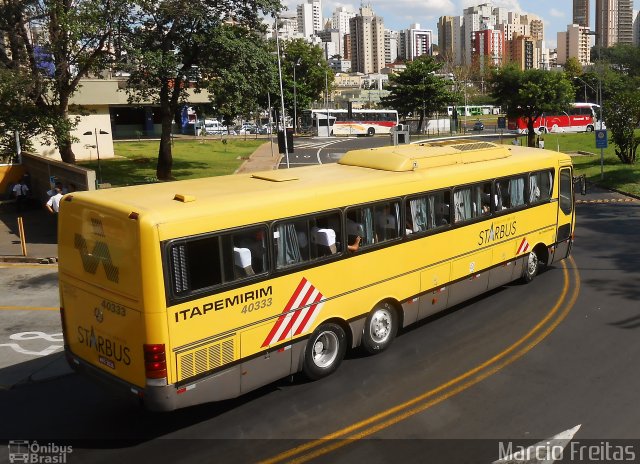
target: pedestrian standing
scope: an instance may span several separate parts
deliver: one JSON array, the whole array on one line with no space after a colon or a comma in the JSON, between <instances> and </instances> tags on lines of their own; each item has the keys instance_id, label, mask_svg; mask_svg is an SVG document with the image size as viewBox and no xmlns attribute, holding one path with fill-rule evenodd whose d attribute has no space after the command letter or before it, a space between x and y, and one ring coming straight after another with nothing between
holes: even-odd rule
<instances>
[{"instance_id":1,"label":"pedestrian standing","mask_svg":"<svg viewBox=\"0 0 640 464\"><path fill-rule=\"evenodd\" d=\"M28 200L29 188L26 184L24 177L20 182L13 187L13 192L16 202L16 210L18 213L23 210Z\"/></svg>"},{"instance_id":2,"label":"pedestrian standing","mask_svg":"<svg viewBox=\"0 0 640 464\"><path fill-rule=\"evenodd\" d=\"M55 186L53 194L46 203L46 207L51 214L57 215L59 211L60 203L63 196L61 189Z\"/></svg>"}]
</instances>

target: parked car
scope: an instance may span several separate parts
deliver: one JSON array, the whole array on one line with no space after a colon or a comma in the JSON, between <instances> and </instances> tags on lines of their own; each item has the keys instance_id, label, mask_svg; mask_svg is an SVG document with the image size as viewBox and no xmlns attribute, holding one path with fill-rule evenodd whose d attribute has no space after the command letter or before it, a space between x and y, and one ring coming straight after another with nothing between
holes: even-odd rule
<instances>
[{"instance_id":1,"label":"parked car","mask_svg":"<svg viewBox=\"0 0 640 464\"><path fill-rule=\"evenodd\" d=\"M236 130L237 133L242 135L245 134L255 134L259 131L258 130L257 126L251 123L243 123L242 125L237 127Z\"/></svg>"},{"instance_id":2,"label":"parked car","mask_svg":"<svg viewBox=\"0 0 640 464\"><path fill-rule=\"evenodd\" d=\"M484 130L484 125L481 121L477 121L474 123L473 130L474 131L480 131Z\"/></svg>"}]
</instances>

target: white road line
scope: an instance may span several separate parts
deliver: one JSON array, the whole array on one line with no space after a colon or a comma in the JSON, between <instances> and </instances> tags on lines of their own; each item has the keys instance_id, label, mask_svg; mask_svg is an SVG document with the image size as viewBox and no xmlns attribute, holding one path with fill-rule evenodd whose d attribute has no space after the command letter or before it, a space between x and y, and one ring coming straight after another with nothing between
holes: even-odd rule
<instances>
[{"instance_id":1,"label":"white road line","mask_svg":"<svg viewBox=\"0 0 640 464\"><path fill-rule=\"evenodd\" d=\"M560 433L549 439L537 443L527 448L515 445L511 442L504 442L499 444L499 455L510 453L491 464L553 464L555 461L563 459L563 453L566 447L573 438L580 428L581 424L579 425Z\"/></svg>"}]
</instances>

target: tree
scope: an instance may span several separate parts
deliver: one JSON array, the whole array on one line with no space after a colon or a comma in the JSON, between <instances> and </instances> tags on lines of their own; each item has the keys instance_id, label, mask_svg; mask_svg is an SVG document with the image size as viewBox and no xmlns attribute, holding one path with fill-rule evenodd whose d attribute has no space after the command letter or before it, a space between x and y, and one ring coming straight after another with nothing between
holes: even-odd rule
<instances>
[{"instance_id":1,"label":"tree","mask_svg":"<svg viewBox=\"0 0 640 464\"><path fill-rule=\"evenodd\" d=\"M300 114L299 109L311 108L312 103L321 99L327 87L330 92L335 75L324 58L324 53L322 49L301 39L294 39L280 44L283 50L282 69L283 90L285 106L289 115ZM294 66L295 70L295 100L294 97ZM294 112L294 99L298 108Z\"/></svg>"},{"instance_id":2,"label":"tree","mask_svg":"<svg viewBox=\"0 0 640 464\"><path fill-rule=\"evenodd\" d=\"M130 10L127 0L111 0L107 2L60 0L33 0L29 1L7 0L0 4L0 34L6 41L6 49L0 46L0 66L6 69L5 78L15 83L17 79L23 79L23 85L19 92L22 97L20 104L14 111L24 112L25 117L30 115L31 119L20 122L13 118L9 129L23 131L22 137L44 133L46 140L53 139L59 150L63 162L75 163L75 157L71 145L73 141L70 131L78 122L69 118L70 99L77 90L82 77L104 70L110 62L110 40L114 35L113 25L125 22ZM39 111L33 112L35 106Z\"/></svg>"},{"instance_id":3,"label":"tree","mask_svg":"<svg viewBox=\"0 0 640 464\"><path fill-rule=\"evenodd\" d=\"M173 120L179 108L187 99L189 87L198 92L220 76L226 64L216 59L216 39L229 39L229 34L219 33L226 23L233 23L250 31L263 31L262 15L275 14L281 7L279 0L247 0L240 2L233 0L220 0L213 2L206 0L194 0L187 2L180 0L136 0L134 24L126 42L130 62L132 67L127 89L131 101L152 101L160 105L161 137L158 153L157 178L164 180L172 179L171 129Z\"/></svg>"},{"instance_id":4,"label":"tree","mask_svg":"<svg viewBox=\"0 0 640 464\"><path fill-rule=\"evenodd\" d=\"M636 153L640 138L635 136L635 129L640 123L640 91L636 90L634 91L624 91L613 95L604 108L604 118L612 135L612 140L616 146L615 152L619 159L625 164L633 164L636 160Z\"/></svg>"},{"instance_id":5,"label":"tree","mask_svg":"<svg viewBox=\"0 0 640 464\"><path fill-rule=\"evenodd\" d=\"M444 78L437 74L441 69L443 65L435 61L431 56L423 55L407 65L406 70L399 74L391 75L389 79L389 95L381 99L382 104L390 108L394 108L404 117L413 114L420 114L418 129L421 132L425 115L441 110L454 100L454 97L448 89L448 83Z\"/></svg>"},{"instance_id":6,"label":"tree","mask_svg":"<svg viewBox=\"0 0 640 464\"><path fill-rule=\"evenodd\" d=\"M562 73L555 73L537 69L531 69L522 71L514 66L506 66L494 71L492 82L492 94L497 101L501 102L503 108L506 108L506 115L510 118L524 118L527 123L528 131L528 146L535 147L535 121L545 113L557 113L568 110L575 94L573 86Z\"/></svg>"},{"instance_id":7,"label":"tree","mask_svg":"<svg viewBox=\"0 0 640 464\"><path fill-rule=\"evenodd\" d=\"M274 94L277 87L277 70L269 44L252 32L242 27L224 25L215 32L215 36L211 37L207 45L213 48L204 54L213 58L217 70L214 77L209 80L207 88L216 114L221 117L225 124L229 125L237 115L247 115L261 107L266 107L268 93Z\"/></svg>"}]
</instances>

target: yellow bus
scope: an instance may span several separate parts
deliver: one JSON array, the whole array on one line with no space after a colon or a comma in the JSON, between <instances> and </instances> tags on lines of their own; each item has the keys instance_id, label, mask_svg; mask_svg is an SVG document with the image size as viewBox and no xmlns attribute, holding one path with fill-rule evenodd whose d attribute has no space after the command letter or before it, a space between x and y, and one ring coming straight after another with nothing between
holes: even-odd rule
<instances>
[{"instance_id":1,"label":"yellow bus","mask_svg":"<svg viewBox=\"0 0 640 464\"><path fill-rule=\"evenodd\" d=\"M350 151L336 164L69 194L63 198L59 219L59 263L61 310L67 357L72 367L138 398L151 410L168 410L235 397L298 371L315 380L336 371L347 349L359 347L372 354L388 348L400 328L516 279L532 280L540 267L568 257L573 239L574 217L572 166L569 156L544 150L482 142L449 141Z\"/></svg>"}]
</instances>

